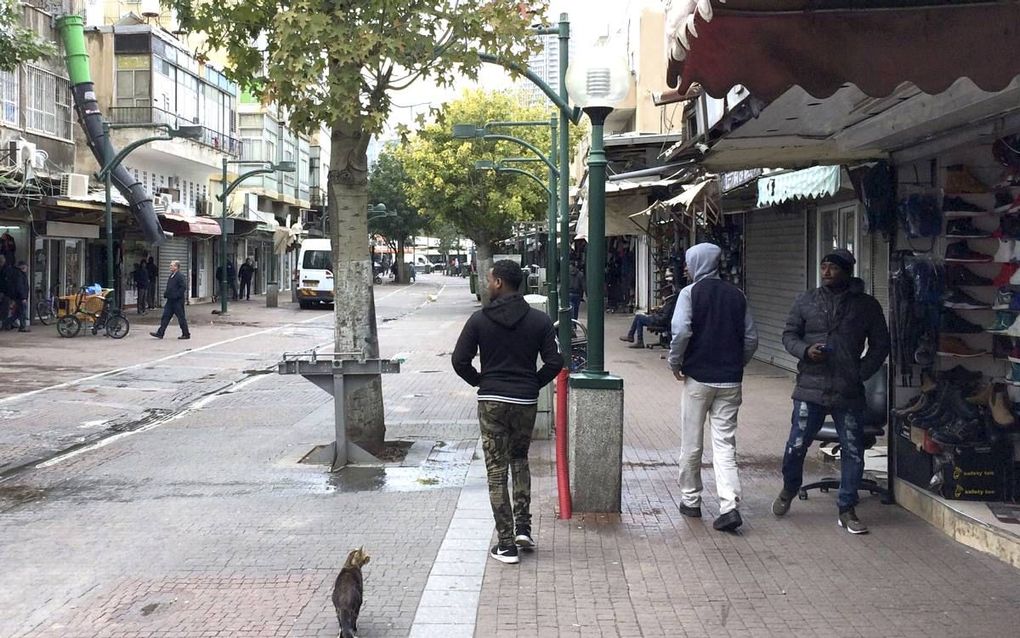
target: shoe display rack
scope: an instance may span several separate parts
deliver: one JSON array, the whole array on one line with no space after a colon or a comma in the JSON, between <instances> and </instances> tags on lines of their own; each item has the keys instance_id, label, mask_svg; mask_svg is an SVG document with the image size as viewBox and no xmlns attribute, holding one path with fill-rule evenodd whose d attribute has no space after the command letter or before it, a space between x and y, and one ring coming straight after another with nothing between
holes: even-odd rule
<instances>
[{"instance_id":1,"label":"shoe display rack","mask_svg":"<svg viewBox=\"0 0 1020 638\"><path fill-rule=\"evenodd\" d=\"M916 391L911 399L891 411L897 437L897 475L949 499L996 501L1017 499L1013 476L1013 450L1020 437L1020 182L1013 170L994 188L983 183L968 164L949 164L940 169L941 193L910 194L914 215L907 223L932 238L932 254L909 252L900 255L900 268L893 278L894 309L893 314L894 352L900 340L897 363L901 373L899 396ZM930 232L934 223L943 224L938 237ZM920 386L911 386L915 369ZM938 203L938 211L927 210L933 201Z\"/></svg>"}]
</instances>

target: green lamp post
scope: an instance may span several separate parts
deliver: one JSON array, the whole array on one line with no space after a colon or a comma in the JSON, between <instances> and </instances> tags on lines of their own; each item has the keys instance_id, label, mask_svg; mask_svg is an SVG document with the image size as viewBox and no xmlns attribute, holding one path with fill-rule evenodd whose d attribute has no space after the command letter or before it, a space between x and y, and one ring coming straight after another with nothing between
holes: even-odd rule
<instances>
[{"instance_id":1,"label":"green lamp post","mask_svg":"<svg viewBox=\"0 0 1020 638\"><path fill-rule=\"evenodd\" d=\"M106 278L109 287L116 288L115 281L114 247L112 213L112 174L130 153L148 143L179 138L190 139L199 139L203 133L202 126L190 125L173 128L165 124L141 124L119 125L103 121L103 127L106 141L110 139L110 130L126 128L149 128L162 129L165 134L157 136L148 136L133 141L125 146L97 173L97 177L104 182L105 200L104 218L106 230ZM113 296L113 307L119 306L120 291L116 290Z\"/></svg>"},{"instance_id":2,"label":"green lamp post","mask_svg":"<svg viewBox=\"0 0 1020 638\"><path fill-rule=\"evenodd\" d=\"M228 197L240 183L249 178L254 176L273 173L278 171L287 172L295 172L296 164L292 161L273 162L253 160L228 160L225 156L222 161L221 186L221 194L216 197L221 203L221 252L219 262L221 277L219 288L221 302L220 315L226 315L228 311L227 292L229 288L226 265L228 246L228 232L227 227ZM227 183L227 170L229 165L250 166L260 166L263 167L240 174L234 181Z\"/></svg>"}]
</instances>

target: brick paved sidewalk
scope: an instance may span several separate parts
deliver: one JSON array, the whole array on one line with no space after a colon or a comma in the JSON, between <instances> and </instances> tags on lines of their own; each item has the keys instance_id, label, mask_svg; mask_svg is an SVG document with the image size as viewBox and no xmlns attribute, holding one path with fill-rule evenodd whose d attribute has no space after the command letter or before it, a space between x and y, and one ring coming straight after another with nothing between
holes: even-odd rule
<instances>
[{"instance_id":1,"label":"brick paved sidewalk","mask_svg":"<svg viewBox=\"0 0 1020 638\"><path fill-rule=\"evenodd\" d=\"M796 501L785 519L774 518L769 507L781 484L779 468L788 425L792 379L785 373L756 362L746 376L738 437L738 457L744 496L741 509L745 523L740 534L719 533L710 527L717 510L709 444L703 470L705 490L704 519L691 520L679 515L677 477L679 389L660 357L661 350L629 350L614 337L625 332L629 316L607 317L607 368L626 379L623 515L576 516L571 521L557 521L552 442L535 444L532 454L536 550L517 567L488 563L480 601L475 636L853 636L1014 636L1020 617L1020 572L997 560L964 547L897 506L882 505L878 498L864 495L857 511L873 532L866 536L851 536L836 526L835 493L812 493L809 501ZM808 464L805 477L817 476L825 470L818 461Z\"/></svg>"}]
</instances>

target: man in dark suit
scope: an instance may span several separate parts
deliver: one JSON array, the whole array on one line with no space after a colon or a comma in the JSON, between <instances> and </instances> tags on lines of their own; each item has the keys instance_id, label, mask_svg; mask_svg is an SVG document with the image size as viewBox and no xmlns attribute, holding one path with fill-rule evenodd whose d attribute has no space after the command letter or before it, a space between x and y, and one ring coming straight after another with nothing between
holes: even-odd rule
<instances>
[{"instance_id":1,"label":"man in dark suit","mask_svg":"<svg viewBox=\"0 0 1020 638\"><path fill-rule=\"evenodd\" d=\"M185 301L187 297L187 283L184 276L179 271L179 261L171 261L169 267L170 273L164 294L166 301L164 307L159 329L155 332L150 332L151 336L162 339L171 318L176 315L182 334L178 339L190 339L190 334L185 314Z\"/></svg>"}]
</instances>

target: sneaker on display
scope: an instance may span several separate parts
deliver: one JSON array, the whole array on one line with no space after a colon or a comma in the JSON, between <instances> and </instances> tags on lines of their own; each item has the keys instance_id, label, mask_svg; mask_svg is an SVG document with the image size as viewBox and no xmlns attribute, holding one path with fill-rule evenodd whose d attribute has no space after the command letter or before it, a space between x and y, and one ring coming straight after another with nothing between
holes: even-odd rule
<instances>
[{"instance_id":1,"label":"sneaker on display","mask_svg":"<svg viewBox=\"0 0 1020 638\"><path fill-rule=\"evenodd\" d=\"M959 337L948 335L941 335L939 339L939 344L937 353L939 356L968 358L979 357L987 354L987 350L979 350L971 347Z\"/></svg>"},{"instance_id":2,"label":"sneaker on display","mask_svg":"<svg viewBox=\"0 0 1020 638\"><path fill-rule=\"evenodd\" d=\"M984 214L989 212L984 208L967 201L960 197L956 196L944 196L942 207L945 214L954 215L962 215Z\"/></svg>"},{"instance_id":3,"label":"sneaker on display","mask_svg":"<svg viewBox=\"0 0 1020 638\"><path fill-rule=\"evenodd\" d=\"M1011 301L1012 301L1013 293L1011 289L1004 287L1002 287L997 290L995 298L991 307L996 310L1005 310L1009 309Z\"/></svg>"},{"instance_id":4,"label":"sneaker on display","mask_svg":"<svg viewBox=\"0 0 1020 638\"><path fill-rule=\"evenodd\" d=\"M947 221L946 236L954 238L990 238L992 234L975 226L971 218L961 218Z\"/></svg>"},{"instance_id":5,"label":"sneaker on display","mask_svg":"<svg viewBox=\"0 0 1020 638\"><path fill-rule=\"evenodd\" d=\"M1000 287L1011 285L1013 276L1015 275L1020 265L1013 263L1007 263L1002 265L999 272L993 280L993 285Z\"/></svg>"},{"instance_id":6,"label":"sneaker on display","mask_svg":"<svg viewBox=\"0 0 1020 638\"><path fill-rule=\"evenodd\" d=\"M991 286L993 283L992 279L978 275L963 265L955 265L946 268L945 275L947 286ZM1008 282L1008 275L1006 278Z\"/></svg>"},{"instance_id":7,"label":"sneaker on display","mask_svg":"<svg viewBox=\"0 0 1020 638\"><path fill-rule=\"evenodd\" d=\"M957 418L944 427L933 430L931 436L934 441L942 445L949 445L953 446L973 444L981 442L984 438L984 430L980 419Z\"/></svg>"},{"instance_id":8,"label":"sneaker on display","mask_svg":"<svg viewBox=\"0 0 1020 638\"><path fill-rule=\"evenodd\" d=\"M951 310L946 310L942 312L940 332L951 334L972 334L986 331L982 326L967 321Z\"/></svg>"},{"instance_id":9,"label":"sneaker on display","mask_svg":"<svg viewBox=\"0 0 1020 638\"><path fill-rule=\"evenodd\" d=\"M1020 344L1014 344L1008 353L1006 358L1012 363L1020 363Z\"/></svg>"},{"instance_id":10,"label":"sneaker on display","mask_svg":"<svg viewBox=\"0 0 1020 638\"><path fill-rule=\"evenodd\" d=\"M974 251L970 250L966 242L962 241L958 241L947 245L946 249L945 258L945 262L966 263L980 263L992 261L992 256Z\"/></svg>"},{"instance_id":11,"label":"sneaker on display","mask_svg":"<svg viewBox=\"0 0 1020 638\"><path fill-rule=\"evenodd\" d=\"M1011 324L1003 333L1004 334L1011 337L1020 337L1020 316L1017 316Z\"/></svg>"},{"instance_id":12,"label":"sneaker on display","mask_svg":"<svg viewBox=\"0 0 1020 638\"><path fill-rule=\"evenodd\" d=\"M998 247L993 257L993 261L999 263L1007 263L1013 261L1015 251L1014 246L1015 243L1013 239L999 238Z\"/></svg>"},{"instance_id":13,"label":"sneaker on display","mask_svg":"<svg viewBox=\"0 0 1020 638\"><path fill-rule=\"evenodd\" d=\"M989 191L988 187L972 173L968 166L963 164L946 166L946 171L944 187L946 193L967 194L983 194Z\"/></svg>"},{"instance_id":14,"label":"sneaker on display","mask_svg":"<svg viewBox=\"0 0 1020 638\"><path fill-rule=\"evenodd\" d=\"M951 290L944 299L943 304L945 307L961 309L987 309L991 307L990 304L980 301L960 290Z\"/></svg>"},{"instance_id":15,"label":"sneaker on display","mask_svg":"<svg viewBox=\"0 0 1020 638\"><path fill-rule=\"evenodd\" d=\"M998 311L996 314L996 321L990 326L984 329L987 332L997 334L1005 333L1008 328L1009 330L1015 319L1014 314L1007 311Z\"/></svg>"}]
</instances>

